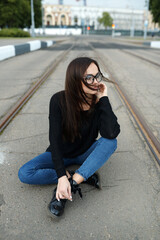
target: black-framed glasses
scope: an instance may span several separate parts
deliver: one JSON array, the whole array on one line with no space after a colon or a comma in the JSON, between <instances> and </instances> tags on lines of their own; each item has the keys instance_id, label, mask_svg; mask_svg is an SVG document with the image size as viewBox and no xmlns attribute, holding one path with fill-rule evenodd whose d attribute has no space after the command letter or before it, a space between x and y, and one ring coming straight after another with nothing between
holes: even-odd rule
<instances>
[{"instance_id":1,"label":"black-framed glasses","mask_svg":"<svg viewBox=\"0 0 160 240\"><path fill-rule=\"evenodd\" d=\"M103 76L102 76L101 72L98 72L95 76L91 74L87 74L87 75L83 77L84 81L88 84L93 84L95 78L97 82L101 82L103 80Z\"/></svg>"}]
</instances>

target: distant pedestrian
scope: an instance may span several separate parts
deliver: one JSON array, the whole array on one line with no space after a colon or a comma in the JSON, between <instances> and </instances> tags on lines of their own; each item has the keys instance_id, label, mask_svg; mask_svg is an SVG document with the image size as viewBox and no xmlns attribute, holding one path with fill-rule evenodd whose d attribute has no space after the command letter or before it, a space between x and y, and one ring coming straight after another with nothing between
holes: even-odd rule
<instances>
[{"instance_id":1,"label":"distant pedestrian","mask_svg":"<svg viewBox=\"0 0 160 240\"><path fill-rule=\"evenodd\" d=\"M57 186L54 190L52 199L48 206L48 211L52 217L57 217L63 214L65 205L68 200L72 201L72 193L80 192L79 193L82 198L82 195L80 185L83 182L95 186L96 188L100 188L100 184L98 175L96 171L103 166L116 149L117 147L117 142L116 138L120 132L120 127L117 121L117 118L113 112L107 94L107 86L101 82L104 78L100 70L98 63L93 59L86 57L81 57L73 60L69 65L66 73L65 90L56 93L51 97L49 111L49 135L50 145L45 152L37 156L22 166L19 170L19 178L23 183L32 184L57 184ZM67 171L66 167L75 164L81 165L76 171ZM101 137L97 139L99 132Z\"/></svg>"}]
</instances>

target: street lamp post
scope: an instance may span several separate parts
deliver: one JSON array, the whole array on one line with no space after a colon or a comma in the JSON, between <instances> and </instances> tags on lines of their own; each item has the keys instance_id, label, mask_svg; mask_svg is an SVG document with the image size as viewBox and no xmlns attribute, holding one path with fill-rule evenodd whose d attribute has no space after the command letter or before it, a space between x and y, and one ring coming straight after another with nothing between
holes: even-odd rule
<instances>
[{"instance_id":1,"label":"street lamp post","mask_svg":"<svg viewBox=\"0 0 160 240\"><path fill-rule=\"evenodd\" d=\"M87 35L89 35L88 27L90 27L88 25L89 21L88 17L87 19Z\"/></svg>"},{"instance_id":2,"label":"street lamp post","mask_svg":"<svg viewBox=\"0 0 160 240\"><path fill-rule=\"evenodd\" d=\"M84 17L83 15L81 20L82 30L83 34L85 34L85 28L84 21Z\"/></svg>"},{"instance_id":3,"label":"street lamp post","mask_svg":"<svg viewBox=\"0 0 160 240\"><path fill-rule=\"evenodd\" d=\"M115 36L115 24L112 24L112 38L116 37Z\"/></svg>"},{"instance_id":4,"label":"street lamp post","mask_svg":"<svg viewBox=\"0 0 160 240\"><path fill-rule=\"evenodd\" d=\"M32 35L31 33L32 37L35 37L35 33L34 28L35 30L34 16L34 11L33 0L31 0L31 22L32 26L31 24Z\"/></svg>"},{"instance_id":5,"label":"street lamp post","mask_svg":"<svg viewBox=\"0 0 160 240\"><path fill-rule=\"evenodd\" d=\"M41 2L42 18L42 34L44 37L45 33L45 27L44 24L45 26L44 21L44 14L45 8L44 10L43 3L44 3L43 0Z\"/></svg>"},{"instance_id":6,"label":"street lamp post","mask_svg":"<svg viewBox=\"0 0 160 240\"><path fill-rule=\"evenodd\" d=\"M147 35L148 21L148 16L149 4L149 0L144 1L146 2L147 6L145 17L144 28L144 39L146 39Z\"/></svg>"},{"instance_id":7,"label":"street lamp post","mask_svg":"<svg viewBox=\"0 0 160 240\"><path fill-rule=\"evenodd\" d=\"M134 13L134 9L132 9L132 21L130 33L130 37L134 37L134 31L135 25L134 27L135 23Z\"/></svg>"},{"instance_id":8,"label":"street lamp post","mask_svg":"<svg viewBox=\"0 0 160 240\"><path fill-rule=\"evenodd\" d=\"M42 27L43 33L41 34L45 35L45 31L44 22L44 9L42 5Z\"/></svg>"}]
</instances>

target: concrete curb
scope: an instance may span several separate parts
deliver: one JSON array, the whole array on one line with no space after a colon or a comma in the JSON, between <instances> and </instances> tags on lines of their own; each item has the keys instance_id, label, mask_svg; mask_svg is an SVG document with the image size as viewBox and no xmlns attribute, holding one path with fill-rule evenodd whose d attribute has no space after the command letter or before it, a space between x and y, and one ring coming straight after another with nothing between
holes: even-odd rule
<instances>
[{"instance_id":1,"label":"concrete curb","mask_svg":"<svg viewBox=\"0 0 160 240\"><path fill-rule=\"evenodd\" d=\"M155 48L160 48L160 41L155 41L151 42L151 43L150 47Z\"/></svg>"},{"instance_id":2,"label":"concrete curb","mask_svg":"<svg viewBox=\"0 0 160 240\"><path fill-rule=\"evenodd\" d=\"M143 41L131 39L130 40L126 39L122 38L124 39L118 38L114 38L117 40L122 41L120 42L125 42L133 44L137 44L147 46L152 48L156 48L159 49L160 47L160 41L156 40L152 41Z\"/></svg>"},{"instance_id":3,"label":"concrete curb","mask_svg":"<svg viewBox=\"0 0 160 240\"><path fill-rule=\"evenodd\" d=\"M143 45L150 46L148 47L155 48L160 48L160 41L153 41L149 42L143 42Z\"/></svg>"},{"instance_id":4,"label":"concrete curb","mask_svg":"<svg viewBox=\"0 0 160 240\"><path fill-rule=\"evenodd\" d=\"M0 47L0 61L19 55L33 51L49 47L53 45L56 41L49 40L45 41L35 40L34 41L30 41L24 44L14 45L9 45Z\"/></svg>"}]
</instances>

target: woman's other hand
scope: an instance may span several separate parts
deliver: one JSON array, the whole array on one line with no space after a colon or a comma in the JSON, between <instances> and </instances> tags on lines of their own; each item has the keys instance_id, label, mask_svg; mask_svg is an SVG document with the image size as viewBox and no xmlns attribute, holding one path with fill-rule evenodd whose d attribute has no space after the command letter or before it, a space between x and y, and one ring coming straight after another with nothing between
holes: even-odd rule
<instances>
[{"instance_id":1,"label":"woman's other hand","mask_svg":"<svg viewBox=\"0 0 160 240\"><path fill-rule=\"evenodd\" d=\"M58 179L57 191L56 192L56 197L58 201L61 199L67 199L71 201L72 201L71 188L70 182L68 180L67 176L62 176L62 177Z\"/></svg>"},{"instance_id":2,"label":"woman's other hand","mask_svg":"<svg viewBox=\"0 0 160 240\"><path fill-rule=\"evenodd\" d=\"M99 88L96 94L95 94L99 99L104 96L108 96L107 93L107 87L104 83L100 83L99 86Z\"/></svg>"}]
</instances>

